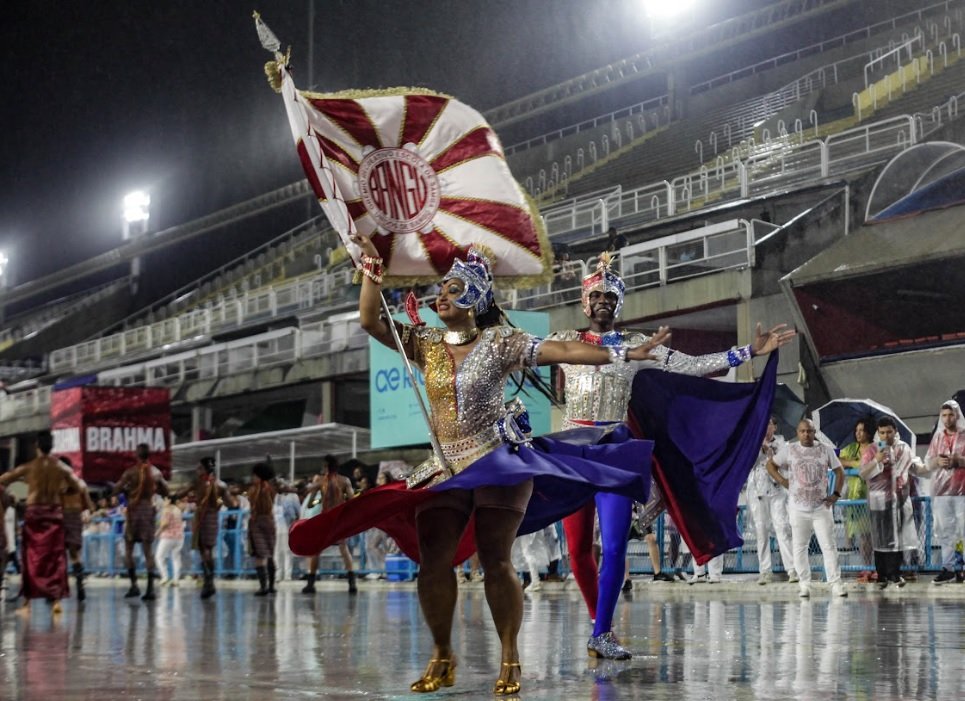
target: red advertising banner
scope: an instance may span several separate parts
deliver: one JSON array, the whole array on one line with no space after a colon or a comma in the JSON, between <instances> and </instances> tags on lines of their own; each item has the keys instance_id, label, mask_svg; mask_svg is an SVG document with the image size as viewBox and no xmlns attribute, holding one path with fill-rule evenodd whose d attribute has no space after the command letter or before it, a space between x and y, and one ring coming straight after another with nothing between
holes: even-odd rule
<instances>
[{"instance_id":1,"label":"red advertising banner","mask_svg":"<svg viewBox=\"0 0 965 701\"><path fill-rule=\"evenodd\" d=\"M54 391L51 398L51 428L54 439L53 453L69 458L77 475L91 484L117 481L125 469L135 463L136 445L146 443L150 448L150 461L161 470L165 477L170 477L171 461L170 433L171 429L170 396L168 388L110 387L84 386Z\"/></svg>"}]
</instances>

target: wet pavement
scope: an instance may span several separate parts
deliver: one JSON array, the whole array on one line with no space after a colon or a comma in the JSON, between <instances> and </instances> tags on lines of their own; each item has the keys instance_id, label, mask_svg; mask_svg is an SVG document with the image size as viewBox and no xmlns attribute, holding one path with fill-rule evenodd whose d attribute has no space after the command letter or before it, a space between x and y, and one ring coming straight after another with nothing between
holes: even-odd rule
<instances>
[{"instance_id":1,"label":"wet pavement","mask_svg":"<svg viewBox=\"0 0 965 701\"><path fill-rule=\"evenodd\" d=\"M364 582L357 597L346 594L344 581L324 582L315 596L304 596L290 583L273 598L256 599L252 582L224 584L214 599L202 602L192 584L162 591L156 603L124 599L121 581L92 580L84 606L65 601L64 612L54 618L47 603L37 602L26 617L8 603L0 605L0 699L226 699L491 699L500 655L481 584L462 587L453 634L459 658L456 686L429 695L410 694L407 686L421 674L432 646L421 619L414 584ZM574 583L544 586L543 592L528 595L520 638L523 682L520 700L716 699L965 699L965 585L933 586L925 582L883 592L851 583L848 599L832 599L823 585L815 585L811 600L800 600L793 584L756 585L751 579L719 585L652 584L642 579L619 606L615 631L636 654L630 662L593 661L584 653L591 626Z\"/></svg>"}]
</instances>

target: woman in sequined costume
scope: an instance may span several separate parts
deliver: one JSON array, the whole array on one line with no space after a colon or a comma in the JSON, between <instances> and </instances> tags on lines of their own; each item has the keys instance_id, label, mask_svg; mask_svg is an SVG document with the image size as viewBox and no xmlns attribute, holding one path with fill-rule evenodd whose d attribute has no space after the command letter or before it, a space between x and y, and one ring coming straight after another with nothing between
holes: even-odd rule
<instances>
[{"instance_id":1,"label":"woman in sequined costume","mask_svg":"<svg viewBox=\"0 0 965 701\"><path fill-rule=\"evenodd\" d=\"M389 507L380 506L380 514L364 521L357 514L394 498L414 507L417 555L421 562L417 585L421 607L435 644L433 654L423 676L410 686L414 692L431 692L454 683L456 662L450 642L457 591L453 563L468 553L459 549L468 525L474 521L475 545L485 572L485 593L501 643L501 667L494 694L514 694L520 690L520 672L517 639L522 617L522 590L511 564L511 546L518 533L531 532L561 518L600 489L617 491L631 498L645 499L649 482L649 442L629 440L620 445L574 446L539 439L527 444L503 404L503 388L510 373L529 367L564 362L589 365L649 358L649 350L669 335L663 329L653 341L633 349L595 347L577 342L546 342L514 328L486 323L499 312L493 300L489 261L479 251L471 250L465 262L457 260L442 282L435 306L445 329L396 325L405 353L424 373L433 429L441 445L445 466L432 461L409 480L410 488L423 481L427 488L389 491L392 485L374 489L331 512L296 527L291 534L292 549L304 546L301 530L328 531L325 538L344 537L347 520L356 519L352 529L378 525L392 534L405 551L405 534L390 531ZM395 348L390 326L380 314L381 260L369 238L358 236L354 239L363 252L360 322L363 329L383 344ZM337 523L343 529L333 536L330 528Z\"/></svg>"},{"instance_id":2,"label":"woman in sequined costume","mask_svg":"<svg viewBox=\"0 0 965 701\"><path fill-rule=\"evenodd\" d=\"M753 344L723 352L692 356L672 350L663 345L654 346L652 338L640 333L614 331L614 324L623 306L625 283L611 268L609 254L603 253L597 270L582 281L582 308L591 323L588 331L569 330L551 334L547 339L582 342L605 347L620 346L630 348L646 345L652 348L650 360L601 366L568 363L560 365L565 377L565 396L564 429L573 429L571 439L567 431L556 436L564 440L578 440L581 433L593 441L625 424L633 377L644 366L679 374L702 376L737 366L757 355L765 355L790 341L795 333L778 326L764 334L759 324ZM612 659L629 659L632 655L618 640L612 630L612 622L624 577L624 565L633 504L631 499L618 494L601 492L563 520L572 569L594 623L593 633L586 646L590 656ZM595 513L599 515L602 550L602 566L597 575L597 563L592 551ZM663 506L648 504L647 513L658 514ZM652 490L652 499L660 499L658 490Z\"/></svg>"}]
</instances>

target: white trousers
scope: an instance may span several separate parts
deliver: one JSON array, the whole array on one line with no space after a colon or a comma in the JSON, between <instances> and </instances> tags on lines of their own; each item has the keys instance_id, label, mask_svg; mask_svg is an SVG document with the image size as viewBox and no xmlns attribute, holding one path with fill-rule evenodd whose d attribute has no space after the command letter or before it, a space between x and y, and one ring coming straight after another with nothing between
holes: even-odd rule
<instances>
[{"instance_id":1,"label":"white trousers","mask_svg":"<svg viewBox=\"0 0 965 701\"><path fill-rule=\"evenodd\" d=\"M175 582L179 582L181 569L181 553L183 545L183 539L171 538L162 538L158 540L156 554L156 565L163 579L167 578L167 568L166 561L170 558L172 575L171 579Z\"/></svg>"},{"instance_id":2,"label":"white trousers","mask_svg":"<svg viewBox=\"0 0 965 701\"><path fill-rule=\"evenodd\" d=\"M385 532L379 529L374 528L367 531L365 540L366 546L366 565L365 569L383 574L385 573L385 562L389 537Z\"/></svg>"},{"instance_id":3,"label":"white trousers","mask_svg":"<svg viewBox=\"0 0 965 701\"><path fill-rule=\"evenodd\" d=\"M700 565L694 564L693 571L694 575L702 575L706 572L710 578L718 578L722 576L724 567L724 555L718 555L711 559L704 565Z\"/></svg>"},{"instance_id":4,"label":"white trousers","mask_svg":"<svg viewBox=\"0 0 965 701\"><path fill-rule=\"evenodd\" d=\"M935 536L941 548L942 567L949 570L956 570L956 546L958 541L965 539L965 496L939 496L933 498L932 503Z\"/></svg>"},{"instance_id":5,"label":"white trousers","mask_svg":"<svg viewBox=\"0 0 965 701\"><path fill-rule=\"evenodd\" d=\"M791 507L788 511L792 534L792 545L794 565L801 583L806 585L811 579L811 571L808 553L808 548L812 532L816 535L822 553L827 582L831 584L840 581L837 547L834 539L833 528L834 523L831 508L822 506L813 511L802 511Z\"/></svg>"},{"instance_id":6,"label":"white trousers","mask_svg":"<svg viewBox=\"0 0 965 701\"><path fill-rule=\"evenodd\" d=\"M796 571L792 548L791 526L788 519L787 506L787 496L784 491L770 496L760 497L748 494L748 503L755 529L759 563L759 573L763 574L772 572L772 556L769 537L772 531L776 537L782 562L786 571Z\"/></svg>"},{"instance_id":7,"label":"white trousers","mask_svg":"<svg viewBox=\"0 0 965 701\"><path fill-rule=\"evenodd\" d=\"M276 567L276 581L284 581L292 579L293 556L289 546L288 524L284 521L276 521L276 539L273 557Z\"/></svg>"}]
</instances>

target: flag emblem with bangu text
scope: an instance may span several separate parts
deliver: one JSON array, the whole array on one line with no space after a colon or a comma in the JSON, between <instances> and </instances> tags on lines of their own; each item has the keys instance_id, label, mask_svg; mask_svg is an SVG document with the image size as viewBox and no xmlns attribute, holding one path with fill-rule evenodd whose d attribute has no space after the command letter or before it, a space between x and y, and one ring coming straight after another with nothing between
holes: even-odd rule
<instances>
[{"instance_id":1,"label":"flag emblem with bangu text","mask_svg":"<svg viewBox=\"0 0 965 701\"><path fill-rule=\"evenodd\" d=\"M318 198L332 220L333 205L339 210L332 222L338 231L340 217L348 227L371 237L385 262L385 284L411 284L438 281L457 257L463 258L470 244L482 244L495 255L494 275L518 286L532 286L550 278L551 253L540 215L511 175L496 134L477 111L450 97L426 90L402 88L367 92L354 91L329 95L297 92L290 84L290 76L282 74L289 86L283 86L299 157Z\"/></svg>"}]
</instances>

